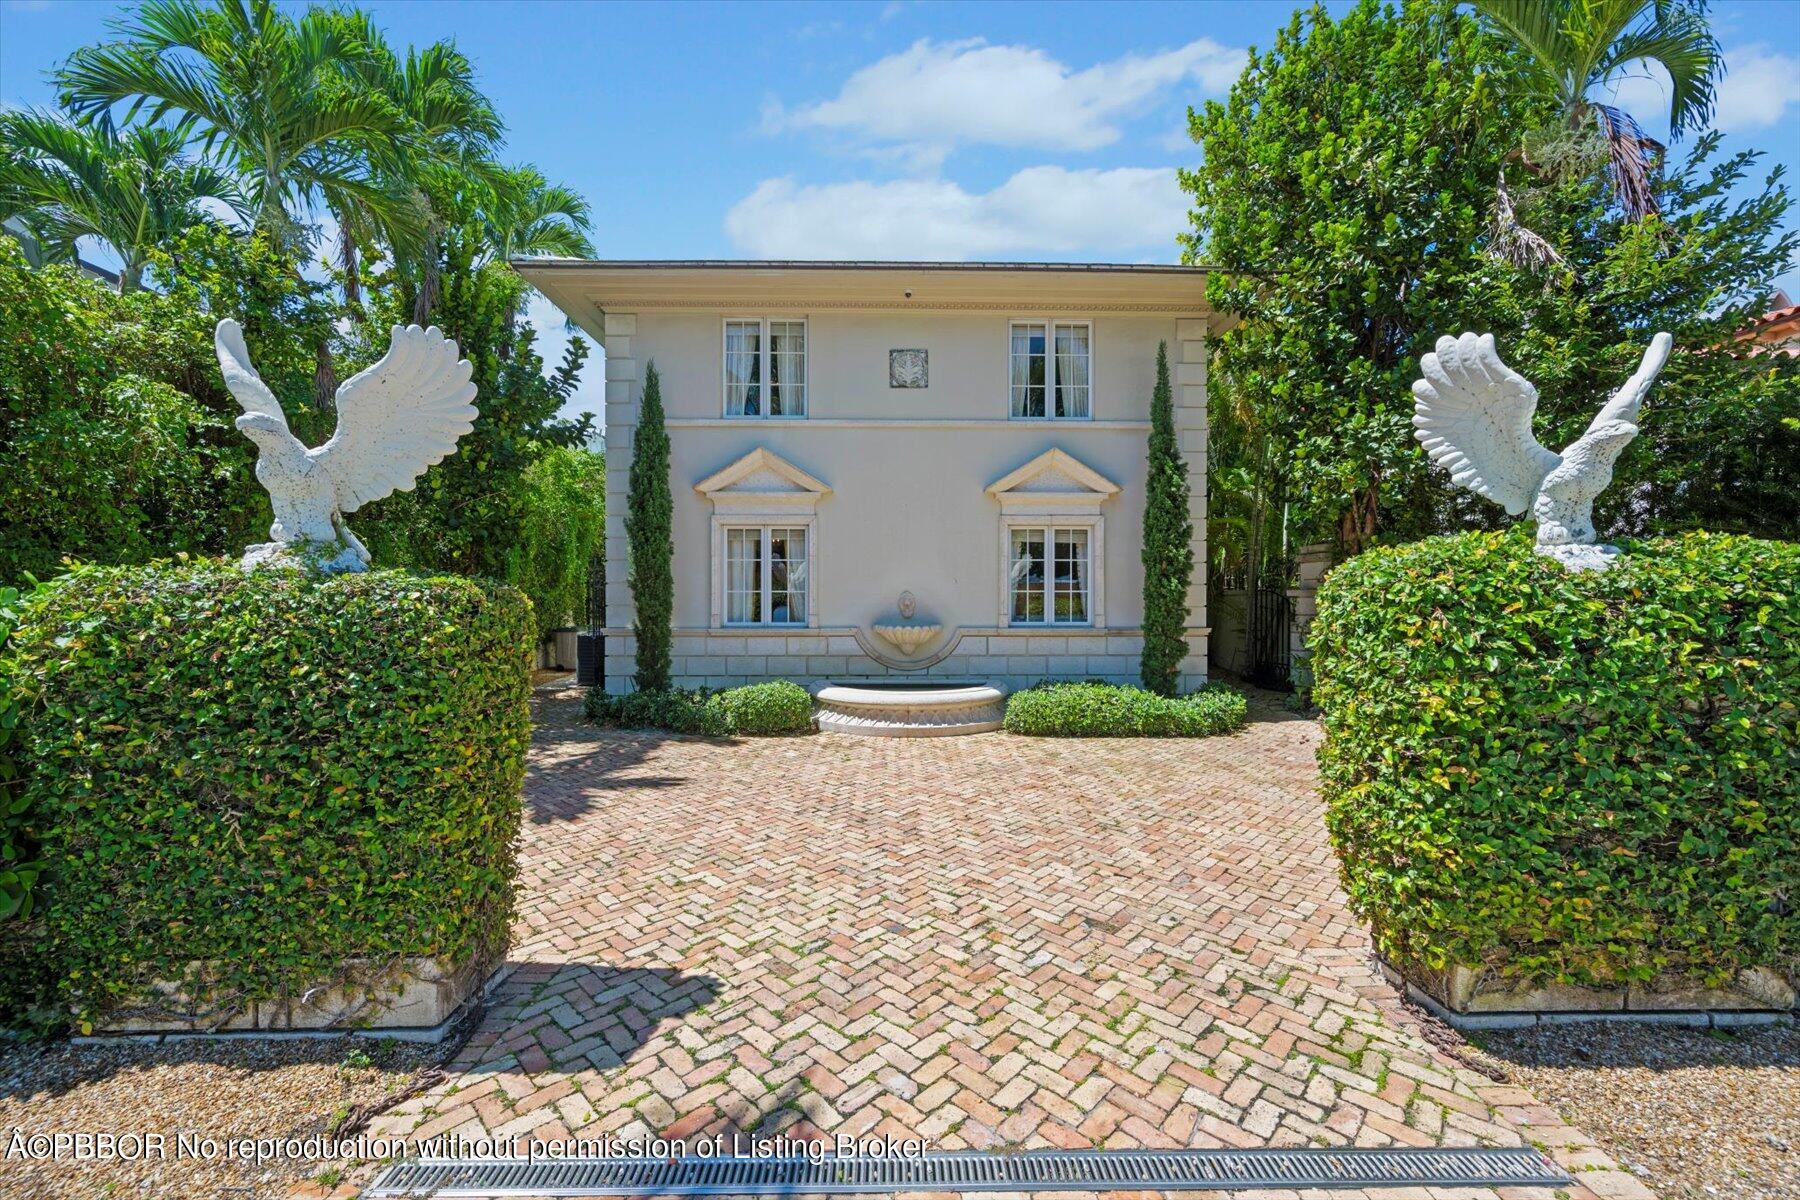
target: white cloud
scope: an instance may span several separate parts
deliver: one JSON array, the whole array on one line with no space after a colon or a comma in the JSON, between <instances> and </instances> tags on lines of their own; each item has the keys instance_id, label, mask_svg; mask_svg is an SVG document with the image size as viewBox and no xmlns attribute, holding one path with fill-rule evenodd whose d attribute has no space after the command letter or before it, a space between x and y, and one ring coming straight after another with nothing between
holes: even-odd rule
<instances>
[{"instance_id":1,"label":"white cloud","mask_svg":"<svg viewBox=\"0 0 1800 1200\"><path fill-rule=\"evenodd\" d=\"M1782 53L1761 42L1729 47L1723 51L1727 71L1717 85L1717 105L1713 126L1724 133L1740 133L1769 128L1781 122L1790 106L1800 107L1800 56ZM1670 101L1668 78L1660 67L1651 67L1613 81L1608 88L1615 103L1638 119L1653 137L1665 134Z\"/></svg>"},{"instance_id":2,"label":"white cloud","mask_svg":"<svg viewBox=\"0 0 1800 1200\"><path fill-rule=\"evenodd\" d=\"M1800 57L1781 53L1759 43L1727 50L1725 56L1728 70L1718 89L1717 127L1727 132L1766 128L1781 122L1789 106L1800 105Z\"/></svg>"},{"instance_id":3,"label":"white cloud","mask_svg":"<svg viewBox=\"0 0 1800 1200\"><path fill-rule=\"evenodd\" d=\"M1070 169L1038 165L1018 172L992 191L975 193L942 179L802 185L789 178L767 179L726 214L725 231L743 251L755 257L917 259L961 260L970 258L1099 253L1114 256L1141 255L1171 262L1175 255L1174 237L1186 224L1187 201L1171 168Z\"/></svg>"},{"instance_id":4,"label":"white cloud","mask_svg":"<svg viewBox=\"0 0 1800 1200\"><path fill-rule=\"evenodd\" d=\"M813 128L872 142L946 148L965 143L1087 151L1109 145L1120 138L1119 120L1140 111L1178 84L1195 83L1208 92L1225 91L1242 70L1246 54L1203 37L1177 49L1149 55L1131 54L1076 71L1041 50L1025 46L995 46L978 39L949 42L918 41L905 51L883 58L849 77L836 97L788 110L773 105L765 114L765 126L772 130Z\"/></svg>"}]
</instances>

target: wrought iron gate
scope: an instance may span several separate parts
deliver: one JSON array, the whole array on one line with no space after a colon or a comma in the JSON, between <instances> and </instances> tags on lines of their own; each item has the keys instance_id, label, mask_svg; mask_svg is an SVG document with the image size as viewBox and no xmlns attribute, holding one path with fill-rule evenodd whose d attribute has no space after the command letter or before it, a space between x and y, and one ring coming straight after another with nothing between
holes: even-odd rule
<instances>
[{"instance_id":1,"label":"wrought iron gate","mask_svg":"<svg viewBox=\"0 0 1800 1200\"><path fill-rule=\"evenodd\" d=\"M1292 605L1285 587L1285 579L1260 579L1254 582L1248 594L1247 630L1248 652L1248 679L1258 686L1284 691L1293 690L1291 653Z\"/></svg>"},{"instance_id":2,"label":"wrought iron gate","mask_svg":"<svg viewBox=\"0 0 1800 1200\"><path fill-rule=\"evenodd\" d=\"M585 629L577 635L577 683L582 686L604 686L605 679L604 670L605 588L606 582L604 555L595 555L590 559L586 600Z\"/></svg>"}]
</instances>

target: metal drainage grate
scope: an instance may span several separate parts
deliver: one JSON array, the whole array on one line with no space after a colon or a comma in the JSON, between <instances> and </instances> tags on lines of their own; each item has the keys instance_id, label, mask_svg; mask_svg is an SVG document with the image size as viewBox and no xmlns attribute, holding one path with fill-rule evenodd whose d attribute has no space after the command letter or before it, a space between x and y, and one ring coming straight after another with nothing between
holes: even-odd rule
<instances>
[{"instance_id":1,"label":"metal drainage grate","mask_svg":"<svg viewBox=\"0 0 1800 1200\"><path fill-rule=\"evenodd\" d=\"M909 1158L843 1157L602 1159L452 1161L428 1159L401 1162L386 1169L364 1195L369 1198L419 1196L481 1200L506 1197L691 1196L886 1193L904 1191L965 1192L1343 1188L1410 1186L1562 1186L1572 1180L1539 1152L1529 1148L1456 1148L1312 1149L938 1153Z\"/></svg>"}]
</instances>

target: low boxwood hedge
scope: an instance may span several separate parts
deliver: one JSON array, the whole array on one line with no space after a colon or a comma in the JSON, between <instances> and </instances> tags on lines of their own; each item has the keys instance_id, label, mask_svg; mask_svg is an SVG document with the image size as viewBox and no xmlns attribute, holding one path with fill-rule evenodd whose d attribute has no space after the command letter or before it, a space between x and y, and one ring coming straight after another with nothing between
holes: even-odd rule
<instances>
[{"instance_id":1,"label":"low boxwood hedge","mask_svg":"<svg viewBox=\"0 0 1800 1200\"><path fill-rule=\"evenodd\" d=\"M1187 695L1168 698L1138 687L1092 682L1048 682L1011 694L1005 707L1004 728L1011 733L1033 736L1090 737L1201 737L1233 731L1244 725L1247 704L1242 694L1221 684L1209 684Z\"/></svg>"},{"instance_id":2,"label":"low boxwood hedge","mask_svg":"<svg viewBox=\"0 0 1800 1200\"><path fill-rule=\"evenodd\" d=\"M0 670L25 696L21 752L30 825L43 863L33 952L57 980L58 1001L87 1019L156 980L181 980L201 962L216 993L253 1001L314 984L348 958L380 963L418 955L459 961L502 953L509 933L528 721L529 654L535 630L528 600L504 585L387 571L317 580L289 570L246 573L227 563L82 570L26 603Z\"/></svg>"},{"instance_id":3,"label":"low boxwood hedge","mask_svg":"<svg viewBox=\"0 0 1800 1200\"><path fill-rule=\"evenodd\" d=\"M1321 756L1327 821L1353 909L1372 926L1379 950L1401 965L1487 967L1526 983L1610 984L1668 976L1717 985L1741 967L1769 967L1793 977L1800 948L1800 713L1800 545L1702 533L1634 545L1608 572L1572 572L1533 552L1528 532L1463 534L1371 551L1341 564L1325 580L1310 641L1326 736Z\"/></svg>"},{"instance_id":4,"label":"low boxwood hedge","mask_svg":"<svg viewBox=\"0 0 1800 1200\"><path fill-rule=\"evenodd\" d=\"M681 689L642 691L614 697L597 688L589 691L585 704L587 714L599 723L627 728L652 729L707 736L770 735L805 731L812 728L812 699L805 690L793 682L777 681L721 690Z\"/></svg>"},{"instance_id":5,"label":"low boxwood hedge","mask_svg":"<svg viewBox=\"0 0 1800 1200\"><path fill-rule=\"evenodd\" d=\"M808 730L812 725L812 699L803 687L789 681L776 681L724 690L717 696L729 729L734 733L749 735L768 735Z\"/></svg>"}]
</instances>

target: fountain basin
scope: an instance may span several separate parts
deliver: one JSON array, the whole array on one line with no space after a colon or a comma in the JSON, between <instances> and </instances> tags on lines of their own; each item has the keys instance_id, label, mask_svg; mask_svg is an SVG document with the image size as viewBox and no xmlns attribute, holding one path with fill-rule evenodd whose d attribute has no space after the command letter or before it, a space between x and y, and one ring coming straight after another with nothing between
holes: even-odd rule
<instances>
[{"instance_id":1,"label":"fountain basin","mask_svg":"<svg viewBox=\"0 0 1800 1200\"><path fill-rule=\"evenodd\" d=\"M899 649L903 655L912 655L936 639L941 629L938 623L921 623L917 624L877 624L872 627L874 632Z\"/></svg>"},{"instance_id":2,"label":"fountain basin","mask_svg":"<svg viewBox=\"0 0 1800 1200\"><path fill-rule=\"evenodd\" d=\"M830 682L814 692L819 705L818 726L823 731L869 736L902 737L953 736L993 731L1001 727L1005 706L1005 690L988 683L931 682L927 683L853 682Z\"/></svg>"}]
</instances>

